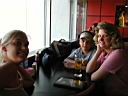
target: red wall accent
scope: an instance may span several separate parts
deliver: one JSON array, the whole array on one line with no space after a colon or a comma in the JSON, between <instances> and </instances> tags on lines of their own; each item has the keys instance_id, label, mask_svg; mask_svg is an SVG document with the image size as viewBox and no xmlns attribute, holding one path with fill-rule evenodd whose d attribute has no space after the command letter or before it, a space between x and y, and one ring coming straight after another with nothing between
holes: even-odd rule
<instances>
[{"instance_id":1,"label":"red wall accent","mask_svg":"<svg viewBox=\"0 0 128 96\"><path fill-rule=\"evenodd\" d=\"M115 19L115 17L103 17L102 15L101 20L102 21L106 21L112 23L114 23Z\"/></svg>"},{"instance_id":2,"label":"red wall accent","mask_svg":"<svg viewBox=\"0 0 128 96\"><path fill-rule=\"evenodd\" d=\"M115 23L115 19L116 5L121 5L125 3L123 0L88 0L87 3L87 17L86 24L86 28L89 28L92 24L97 22L104 21L110 22L114 24ZM124 38L128 38L128 28L119 28L119 32L120 31ZM128 4L128 0L127 0L127 4Z\"/></svg>"},{"instance_id":3,"label":"red wall accent","mask_svg":"<svg viewBox=\"0 0 128 96\"><path fill-rule=\"evenodd\" d=\"M86 22L87 26L86 28L89 28L92 24L96 22L100 22L100 17L98 16L96 17L92 16L88 16L87 19L87 24Z\"/></svg>"},{"instance_id":4,"label":"red wall accent","mask_svg":"<svg viewBox=\"0 0 128 96\"><path fill-rule=\"evenodd\" d=\"M128 28L122 28L124 29L123 32L123 36L124 38L128 38Z\"/></svg>"},{"instance_id":5,"label":"red wall accent","mask_svg":"<svg viewBox=\"0 0 128 96\"><path fill-rule=\"evenodd\" d=\"M88 3L87 7L88 5L87 14L88 15L100 15L100 1L102 0L89 0L87 1Z\"/></svg>"},{"instance_id":6,"label":"red wall accent","mask_svg":"<svg viewBox=\"0 0 128 96\"><path fill-rule=\"evenodd\" d=\"M116 3L115 5L115 0L102 0L101 7L101 16L115 16L115 7Z\"/></svg>"}]
</instances>

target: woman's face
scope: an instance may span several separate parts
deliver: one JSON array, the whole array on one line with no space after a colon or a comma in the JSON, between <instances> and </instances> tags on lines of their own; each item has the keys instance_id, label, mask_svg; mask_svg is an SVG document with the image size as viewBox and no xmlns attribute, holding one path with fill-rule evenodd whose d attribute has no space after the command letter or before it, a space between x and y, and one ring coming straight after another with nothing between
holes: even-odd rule
<instances>
[{"instance_id":1,"label":"woman's face","mask_svg":"<svg viewBox=\"0 0 128 96\"><path fill-rule=\"evenodd\" d=\"M109 49L111 44L111 37L105 32L108 32L104 29L99 29L98 36L98 43L101 48L105 49Z\"/></svg>"},{"instance_id":2,"label":"woman's face","mask_svg":"<svg viewBox=\"0 0 128 96\"><path fill-rule=\"evenodd\" d=\"M16 63L19 63L25 60L26 59L29 52L28 44L29 46L28 39L23 35L24 36L20 35L22 36L18 36L11 41L11 43L9 43L6 47L5 54L6 52L6 60L9 60Z\"/></svg>"}]
</instances>

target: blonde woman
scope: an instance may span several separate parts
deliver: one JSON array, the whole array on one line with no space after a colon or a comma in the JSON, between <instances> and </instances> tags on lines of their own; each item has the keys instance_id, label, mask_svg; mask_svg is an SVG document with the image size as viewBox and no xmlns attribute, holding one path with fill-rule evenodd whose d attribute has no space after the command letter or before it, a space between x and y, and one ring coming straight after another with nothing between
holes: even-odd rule
<instances>
[{"instance_id":1,"label":"blonde woman","mask_svg":"<svg viewBox=\"0 0 128 96\"><path fill-rule=\"evenodd\" d=\"M123 43L121 38L117 29L113 24L106 22L102 22L98 24L98 30L96 34L95 39L97 47L97 49L94 55L90 61L89 62L86 68L86 72L91 74L91 81L92 81L96 82L96 84L98 84L98 88L96 92L100 93L104 93L101 95L97 95L100 96L128 96L128 78L127 74L128 70L128 51L123 48ZM103 89L98 91L99 88L101 89ZM102 85L103 86L99 86L100 83L100 85ZM100 82L98 83L97 83L98 81Z\"/></svg>"},{"instance_id":2,"label":"blonde woman","mask_svg":"<svg viewBox=\"0 0 128 96\"><path fill-rule=\"evenodd\" d=\"M28 94L24 91L23 87L27 87L31 86L34 82L32 78L23 68L19 67L19 64L25 60L26 59L29 52L28 44L29 45L28 39L26 35L23 31L18 30L14 30L12 31L7 33L1 40L0 53L1 57L0 66L0 96L28 96Z\"/></svg>"}]
</instances>

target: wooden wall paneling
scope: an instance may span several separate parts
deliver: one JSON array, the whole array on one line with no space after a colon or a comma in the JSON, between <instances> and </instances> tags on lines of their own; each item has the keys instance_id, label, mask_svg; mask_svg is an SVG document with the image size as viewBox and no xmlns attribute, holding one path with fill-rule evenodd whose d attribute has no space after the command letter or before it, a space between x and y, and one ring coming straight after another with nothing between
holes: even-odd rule
<instances>
[{"instance_id":1,"label":"wooden wall paneling","mask_svg":"<svg viewBox=\"0 0 128 96\"><path fill-rule=\"evenodd\" d=\"M108 16L115 16L116 8L115 4L116 6L115 1L116 0L102 0L101 9L101 17L102 15L105 16L107 15Z\"/></svg>"},{"instance_id":2,"label":"wooden wall paneling","mask_svg":"<svg viewBox=\"0 0 128 96\"><path fill-rule=\"evenodd\" d=\"M121 5L128 4L128 0L126 0L126 3L125 0L115 0L115 4L117 5Z\"/></svg>"},{"instance_id":3,"label":"wooden wall paneling","mask_svg":"<svg viewBox=\"0 0 128 96\"><path fill-rule=\"evenodd\" d=\"M115 0L115 4L117 5L121 5L123 1L124 0Z\"/></svg>"},{"instance_id":4,"label":"wooden wall paneling","mask_svg":"<svg viewBox=\"0 0 128 96\"><path fill-rule=\"evenodd\" d=\"M124 29L122 28L118 28L119 31L121 36L123 37L123 35Z\"/></svg>"},{"instance_id":5,"label":"wooden wall paneling","mask_svg":"<svg viewBox=\"0 0 128 96\"><path fill-rule=\"evenodd\" d=\"M88 0L87 3L87 15L86 28L90 27L93 23L99 22L102 21L106 21L114 24L115 22L115 18L116 6L118 5L122 5L124 4L124 0ZM128 38L128 28L119 28L121 35L123 35L124 38ZM126 0L127 2L128 5L128 0Z\"/></svg>"},{"instance_id":6,"label":"wooden wall paneling","mask_svg":"<svg viewBox=\"0 0 128 96\"><path fill-rule=\"evenodd\" d=\"M128 28L124 28L123 36L124 38L128 38Z\"/></svg>"},{"instance_id":7,"label":"wooden wall paneling","mask_svg":"<svg viewBox=\"0 0 128 96\"><path fill-rule=\"evenodd\" d=\"M94 23L96 23L100 21L100 16L95 17L93 16L88 16L87 19L86 25L87 24L86 28L88 28Z\"/></svg>"},{"instance_id":8,"label":"wooden wall paneling","mask_svg":"<svg viewBox=\"0 0 128 96\"><path fill-rule=\"evenodd\" d=\"M87 15L100 15L100 1L102 0L88 0L87 3Z\"/></svg>"},{"instance_id":9,"label":"wooden wall paneling","mask_svg":"<svg viewBox=\"0 0 128 96\"><path fill-rule=\"evenodd\" d=\"M114 24L115 22L115 17L111 17L107 16L109 17L105 16L107 17L101 17L101 21L103 22L104 21L109 22Z\"/></svg>"}]
</instances>

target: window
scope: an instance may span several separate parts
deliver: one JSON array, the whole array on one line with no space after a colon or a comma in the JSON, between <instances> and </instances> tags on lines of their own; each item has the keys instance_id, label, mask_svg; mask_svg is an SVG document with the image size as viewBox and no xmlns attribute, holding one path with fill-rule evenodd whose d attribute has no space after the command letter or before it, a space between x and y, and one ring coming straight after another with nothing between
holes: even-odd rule
<instances>
[{"instance_id":1,"label":"window","mask_svg":"<svg viewBox=\"0 0 128 96\"><path fill-rule=\"evenodd\" d=\"M69 0L52 0L52 4L51 9L52 7L51 16L51 42L54 40L58 40L62 39L69 40L69 24L70 20L69 22L70 18L70 4Z\"/></svg>"},{"instance_id":2,"label":"window","mask_svg":"<svg viewBox=\"0 0 128 96\"><path fill-rule=\"evenodd\" d=\"M44 0L1 0L0 5L0 38L7 32L17 29L17 30L21 30L27 33L28 37L29 37L30 45L29 44L30 51L37 49L42 48L44 44L43 43L43 34L44 26L43 28L44 22L44 18L43 12L44 12L43 8L44 4Z\"/></svg>"},{"instance_id":3,"label":"window","mask_svg":"<svg viewBox=\"0 0 128 96\"><path fill-rule=\"evenodd\" d=\"M75 0L0 0L0 38L3 37L4 34L12 30L21 30L25 32L28 36L30 43L29 47L30 51L32 51L46 47L48 47L50 43L54 40L58 40L63 39L72 41L73 40L76 38L76 31L77 13L77 1Z\"/></svg>"}]
</instances>

